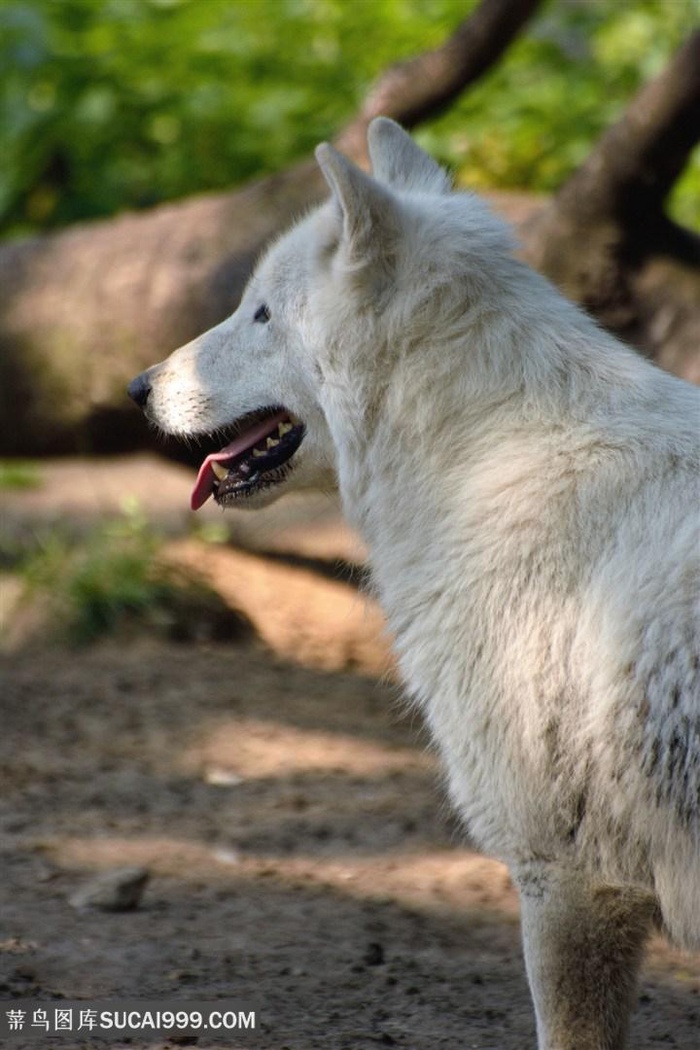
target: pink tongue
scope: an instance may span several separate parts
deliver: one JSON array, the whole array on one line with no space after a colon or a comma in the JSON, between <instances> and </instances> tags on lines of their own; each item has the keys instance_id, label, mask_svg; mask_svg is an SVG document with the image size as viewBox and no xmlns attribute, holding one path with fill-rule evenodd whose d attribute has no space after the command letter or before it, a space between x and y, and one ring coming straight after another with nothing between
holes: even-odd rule
<instances>
[{"instance_id":1,"label":"pink tongue","mask_svg":"<svg viewBox=\"0 0 700 1050\"><path fill-rule=\"evenodd\" d=\"M225 463L253 446L262 438L273 432L277 428L278 423L288 418L287 412L279 412L247 430L233 441L221 450L206 457L200 468L194 488L191 495L191 508L196 511L206 502L213 493L217 480L211 466L212 462Z\"/></svg>"}]
</instances>

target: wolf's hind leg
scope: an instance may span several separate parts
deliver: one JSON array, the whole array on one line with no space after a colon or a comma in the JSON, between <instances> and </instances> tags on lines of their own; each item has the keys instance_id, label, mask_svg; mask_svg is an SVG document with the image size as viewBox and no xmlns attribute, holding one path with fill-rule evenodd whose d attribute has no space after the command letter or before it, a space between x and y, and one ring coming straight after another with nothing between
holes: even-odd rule
<instances>
[{"instance_id":1,"label":"wolf's hind leg","mask_svg":"<svg viewBox=\"0 0 700 1050\"><path fill-rule=\"evenodd\" d=\"M525 872L514 873L520 889L522 922L526 966L536 1014L540 1050L620 1050L625 1044L629 1018L635 994L637 973L655 909L653 899L637 891L592 885L585 877L546 865L540 865Z\"/></svg>"}]
</instances>

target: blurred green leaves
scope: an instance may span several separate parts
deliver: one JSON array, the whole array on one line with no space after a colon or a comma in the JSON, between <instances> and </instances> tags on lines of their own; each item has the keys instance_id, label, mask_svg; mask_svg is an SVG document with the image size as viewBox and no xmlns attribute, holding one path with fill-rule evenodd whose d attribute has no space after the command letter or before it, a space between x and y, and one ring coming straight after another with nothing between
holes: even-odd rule
<instances>
[{"instance_id":1,"label":"blurred green leaves","mask_svg":"<svg viewBox=\"0 0 700 1050\"><path fill-rule=\"evenodd\" d=\"M352 116L373 80L394 61L439 44L475 5L474 0L1 0L0 11L0 230L5 233L32 231L229 186L253 176L283 167L338 130ZM470 185L552 190L584 158L596 136L618 115L639 84L656 73L700 17L700 0L551 0L493 72L473 87L445 116L420 130L419 138ZM673 196L676 215L687 223L700 223L700 161L697 157Z\"/></svg>"}]
</instances>

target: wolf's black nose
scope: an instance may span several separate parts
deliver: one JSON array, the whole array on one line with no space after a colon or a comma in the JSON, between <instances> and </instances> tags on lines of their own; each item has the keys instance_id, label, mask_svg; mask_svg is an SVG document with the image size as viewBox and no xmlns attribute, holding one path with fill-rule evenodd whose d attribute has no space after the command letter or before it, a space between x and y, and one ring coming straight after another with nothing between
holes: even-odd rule
<instances>
[{"instance_id":1,"label":"wolf's black nose","mask_svg":"<svg viewBox=\"0 0 700 1050\"><path fill-rule=\"evenodd\" d=\"M151 385L147 373L144 372L137 376L129 385L127 389L128 394L136 403L140 408L145 408L147 402L151 391Z\"/></svg>"}]
</instances>

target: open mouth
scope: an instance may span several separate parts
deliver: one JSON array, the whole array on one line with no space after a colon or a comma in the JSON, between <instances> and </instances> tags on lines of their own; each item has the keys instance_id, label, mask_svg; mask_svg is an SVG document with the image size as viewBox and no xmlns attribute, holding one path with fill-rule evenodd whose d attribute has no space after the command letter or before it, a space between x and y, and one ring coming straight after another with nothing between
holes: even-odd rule
<instances>
[{"instance_id":1,"label":"open mouth","mask_svg":"<svg viewBox=\"0 0 700 1050\"><path fill-rule=\"evenodd\" d=\"M273 406L250 413L233 423L237 436L222 449L207 456L200 469L191 497L191 508L197 511L212 495L221 506L230 505L284 481L292 468L291 460L302 442L305 432L305 426L283 407Z\"/></svg>"}]
</instances>

